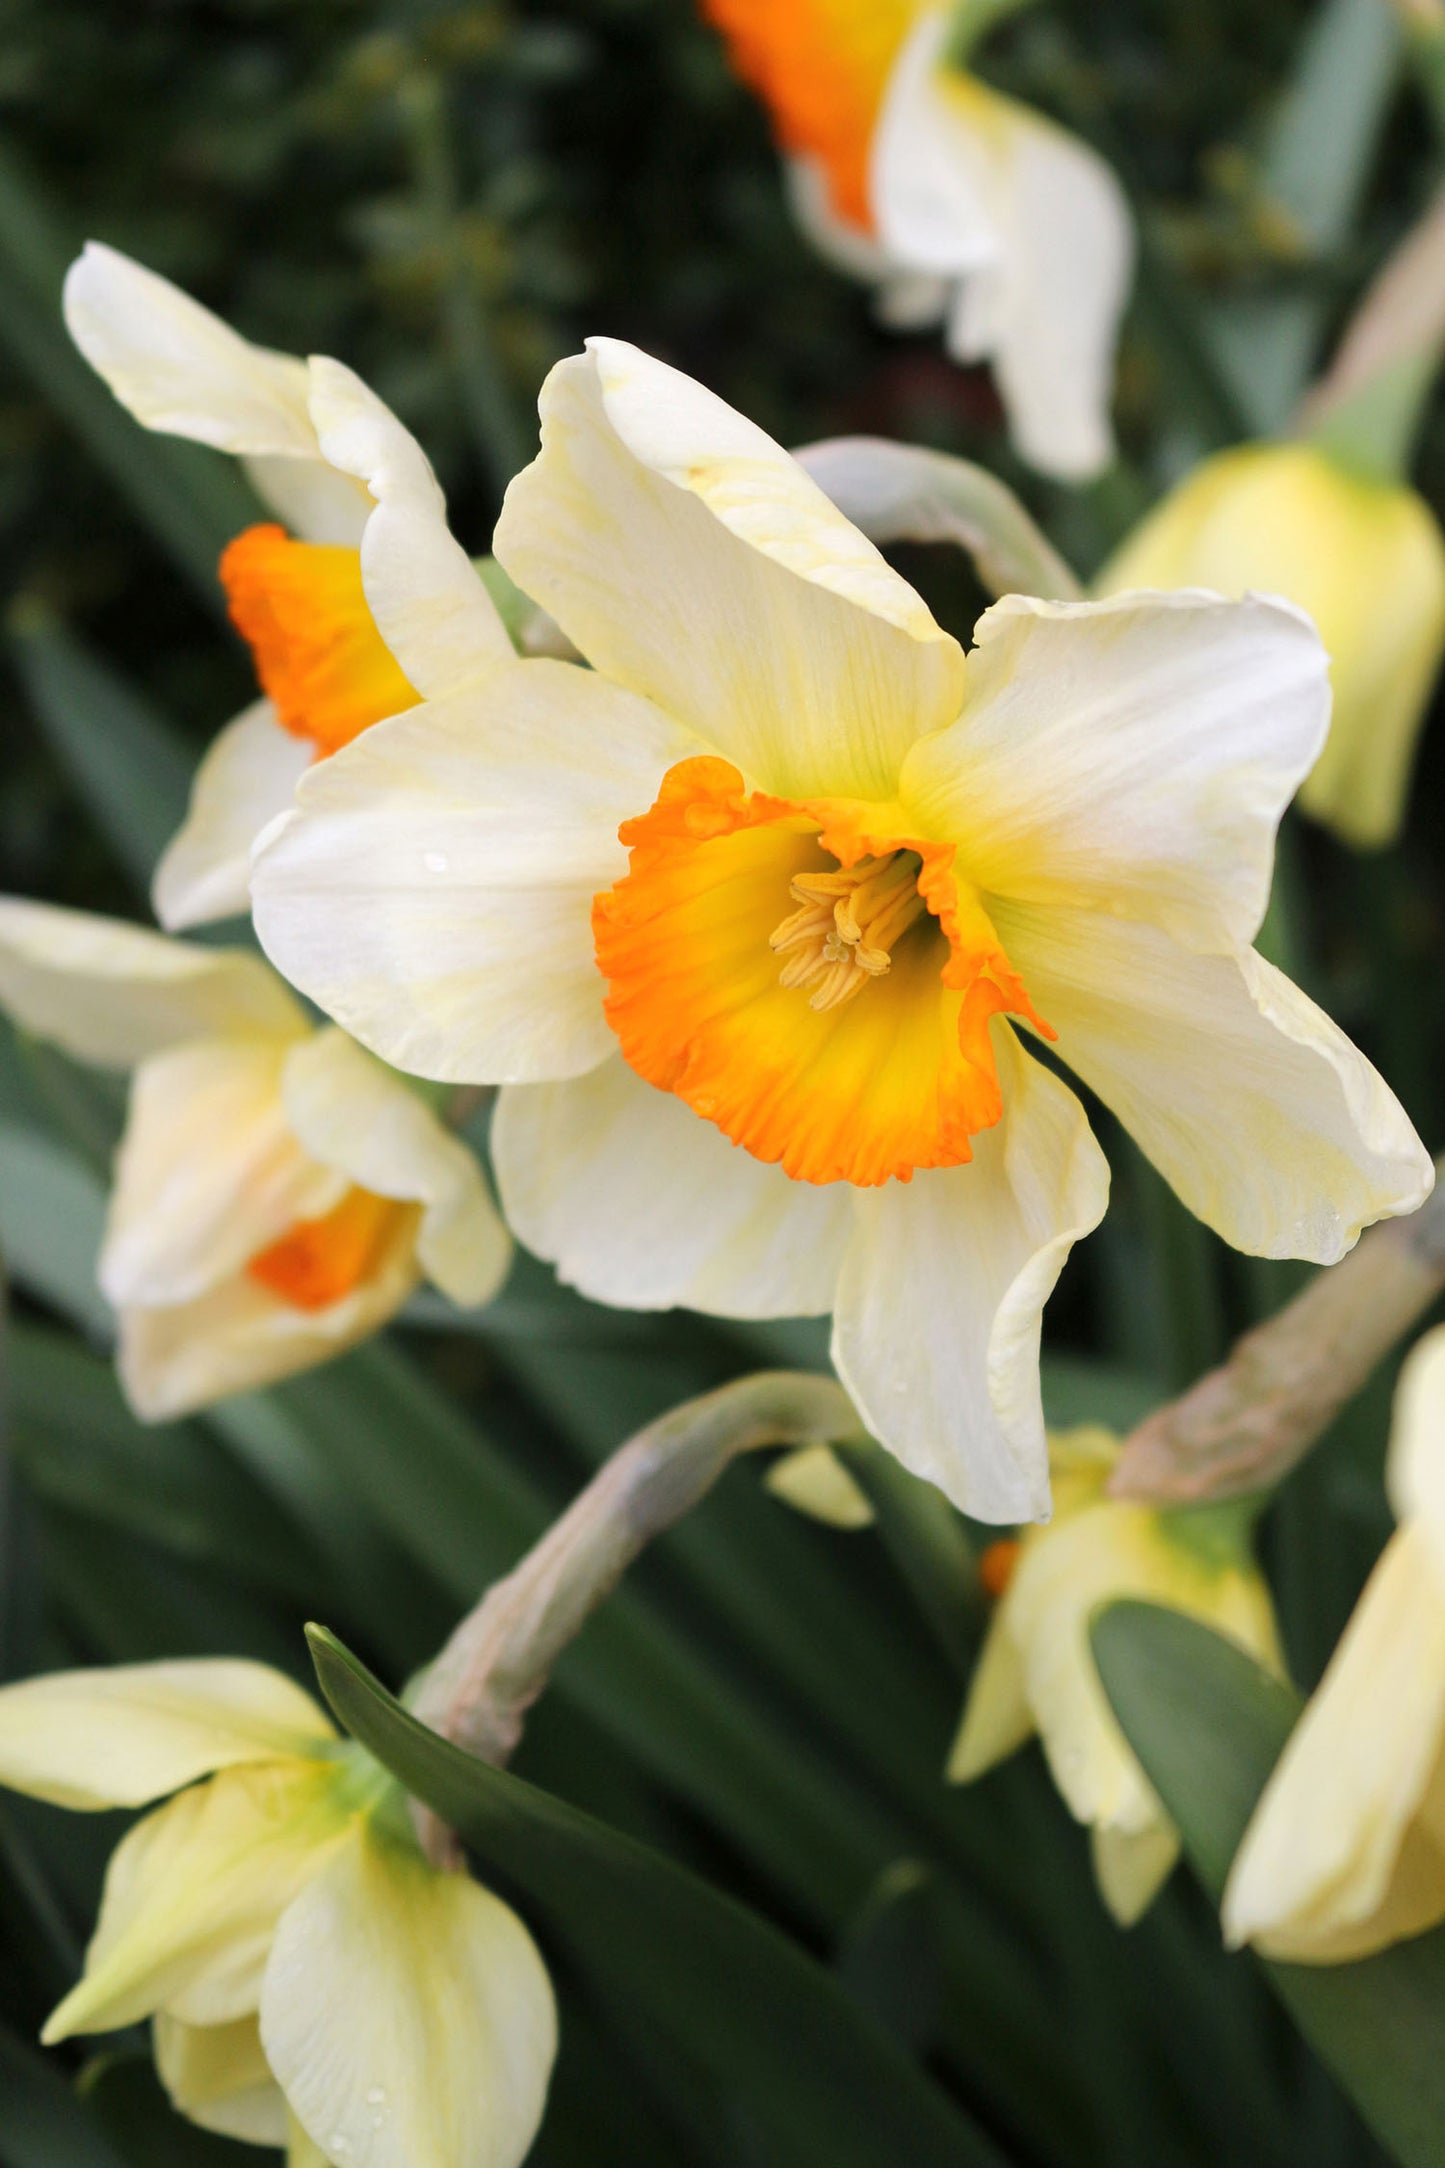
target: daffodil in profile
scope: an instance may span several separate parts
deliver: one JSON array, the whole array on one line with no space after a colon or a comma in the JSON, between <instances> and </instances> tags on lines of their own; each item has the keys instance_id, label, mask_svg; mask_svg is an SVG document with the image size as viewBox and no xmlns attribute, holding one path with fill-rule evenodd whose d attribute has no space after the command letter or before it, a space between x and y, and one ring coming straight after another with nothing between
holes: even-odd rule
<instances>
[{"instance_id":1,"label":"daffodil in profile","mask_svg":"<svg viewBox=\"0 0 1445 2168\"><path fill-rule=\"evenodd\" d=\"M1275 1671L1281 1667L1274 1609L1236 1509L1165 1511L1108 1496L1105 1487L1120 1447L1109 1431L1088 1428L1054 1433L1049 1442L1054 1478L1054 1518L1046 1528L1030 1528L1017 1544L1005 1539L983 1553L984 1580L997 1600L947 1770L952 1782L966 1784L983 1775L1037 1733L1052 1775L1072 1814L1089 1829L1100 1892L1120 1925L1129 1926L1146 1910L1179 1855L1179 1835L1127 1744L1105 1696L1089 1645L1089 1624L1098 1606L1128 1596L1190 1614L1230 1637Z\"/></svg>"},{"instance_id":2,"label":"daffodil in profile","mask_svg":"<svg viewBox=\"0 0 1445 2168\"><path fill-rule=\"evenodd\" d=\"M1353 470L1325 445L1296 441L1241 446L1208 459L1179 484L1124 543L1094 584L1101 595L1139 587L1210 587L1232 595L1256 589L1283 594L1310 612L1332 661L1333 719L1323 751L1299 791L1299 806L1357 848L1375 848L1390 842L1401 827L1419 730L1445 651L1445 537L1431 509L1407 483Z\"/></svg>"},{"instance_id":3,"label":"daffodil in profile","mask_svg":"<svg viewBox=\"0 0 1445 2168\"><path fill-rule=\"evenodd\" d=\"M264 696L221 730L197 771L188 816L157 866L153 898L160 923L172 931L247 911L250 846L271 818L287 806L303 771L379 719L413 705L427 688L408 681L387 646L386 626L411 606L406 580L368 601L360 569L377 521L395 545L390 554L425 588L429 612L449 614L472 654L511 661L513 646L478 574L446 529L439 488L419 445L381 402L368 396L368 428L383 446L368 462L370 488L355 477L351 430L334 431L331 391L338 377L346 388L348 417L357 412L356 382L341 364L316 356L307 361L253 345L174 285L103 244L91 242L72 266L65 285L65 319L76 344L122 403L147 427L235 453L258 495L279 517L247 528L224 550L218 569L234 622L251 649Z\"/></svg>"},{"instance_id":4,"label":"daffodil in profile","mask_svg":"<svg viewBox=\"0 0 1445 2168\"><path fill-rule=\"evenodd\" d=\"M1233 1865L1223 1900L1224 1929L1230 1944L1254 1943L1264 1954L1293 1963L1330 1963L1364 1957L1445 1920L1445 1328L1437 1328L1412 1351L1400 1376L1386 1476L1397 1523L1326 1671L1265 1787Z\"/></svg>"},{"instance_id":5,"label":"daffodil in profile","mask_svg":"<svg viewBox=\"0 0 1445 2168\"><path fill-rule=\"evenodd\" d=\"M970 655L774 442L687 378L620 343L600 339L547 380L541 457L511 484L496 537L497 557L593 666L538 660L479 674L461 653L392 641L407 675L455 684L313 767L255 857L252 898L261 941L285 975L381 1057L420 1076L503 1084L492 1144L505 1213L522 1240L598 1301L756 1317L834 1312L835 1363L873 1434L979 1518L1013 1522L1048 1512L1048 1472L1037 1371L1041 1310L1071 1245L1105 1210L1108 1170L1074 1093L1026 1044L1048 1045L1113 1107L1194 1211L1243 1249L1332 1260L1378 1215L1412 1207L1433 1180L1429 1159L1385 1084L1319 1010L1249 948L1268 895L1275 823L1322 742L1328 703L1325 657L1304 615L1275 600L1143 595L1070 605L1009 597L983 617Z\"/></svg>"},{"instance_id":6,"label":"daffodil in profile","mask_svg":"<svg viewBox=\"0 0 1445 2168\"><path fill-rule=\"evenodd\" d=\"M317 1704L288 1678L258 1663L224 1659L164 1662L36 1677L0 1689L0 1785L76 1811L156 1806L130 1829L112 1857L82 1977L46 2022L46 2043L152 2021L156 2067L176 2107L202 2127L251 2144L287 2148L292 2168L518 2168L541 2121L557 2037L550 1979L527 1929L511 1909L461 1872L440 1872L423 1860L400 1788L358 1745L339 1737Z\"/></svg>"},{"instance_id":7,"label":"daffodil in profile","mask_svg":"<svg viewBox=\"0 0 1445 2168\"><path fill-rule=\"evenodd\" d=\"M990 360L1018 450L1043 471L1078 480L1095 472L1113 455L1109 418L1115 341L1133 267L1133 227L1125 199L1110 168L1082 142L1039 113L992 89L966 68L971 15L984 22L1008 7L951 8L920 0L703 0L703 13L723 31L736 70L766 101L786 155L798 217L825 254L879 288L884 316L901 327L943 322L948 351L961 362Z\"/></svg>"},{"instance_id":8,"label":"daffodil in profile","mask_svg":"<svg viewBox=\"0 0 1445 2168\"><path fill-rule=\"evenodd\" d=\"M164 1419L316 1364L373 1331L399 1308L424 1275L460 1304L485 1302L504 1278L512 1250L475 1157L419 1093L331 1026L316 1031L284 983L254 954L196 947L142 928L15 898L0 898L0 1010L81 1061L134 1072L99 1264L100 1287L117 1313L119 1377L138 1415Z\"/></svg>"}]
</instances>

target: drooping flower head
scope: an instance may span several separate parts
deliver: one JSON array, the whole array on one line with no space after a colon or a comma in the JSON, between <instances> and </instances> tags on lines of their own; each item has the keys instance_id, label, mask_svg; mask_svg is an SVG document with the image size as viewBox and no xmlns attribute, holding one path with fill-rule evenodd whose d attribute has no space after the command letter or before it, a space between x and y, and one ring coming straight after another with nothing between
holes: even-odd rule
<instances>
[{"instance_id":1,"label":"drooping flower head","mask_svg":"<svg viewBox=\"0 0 1445 2168\"><path fill-rule=\"evenodd\" d=\"M1041 1309L1073 1241L1103 1213L1108 1173L1076 1097L1021 1039L1047 1043L1114 1108L1192 1208L1242 1248L1333 1259L1371 1218L1415 1204L1432 1181L1430 1162L1385 1084L1318 1010L1248 948L1268 898L1274 828L1326 728L1326 662L1313 628L1288 604L1191 594L1061 606L1011 596L984 616L970 656L772 440L684 377L613 341L597 341L547 380L541 457L511 485L496 539L498 558L593 666L533 661L487 676L429 650L423 615L389 643L413 683L430 677L436 695L313 767L255 861L253 897L261 940L286 974L366 1044L419 1075L505 1084L492 1141L506 1213L522 1239L598 1300L759 1316L835 1311L834 1358L867 1423L887 1445L978 1517L1015 1522L1047 1512L1049 1483L1036 1368ZM393 577L378 551L367 584Z\"/></svg>"},{"instance_id":2,"label":"drooping flower head","mask_svg":"<svg viewBox=\"0 0 1445 2168\"><path fill-rule=\"evenodd\" d=\"M985 1578L998 1602L977 1666L947 1772L954 1782L974 1781L1038 1733L1055 1782L1075 1817L1090 1828L1095 1869L1102 1894L1121 1924L1131 1924L1145 1911L1179 1855L1178 1833L1125 1741L1099 1681L1089 1642L1090 1619L1100 1604L1127 1597L1165 1605L1208 1622L1276 1671L1282 1666L1269 1591L1251 1555L1246 1530L1221 1509L1168 1512L1108 1497L1104 1486L1118 1456L1118 1441L1107 1431L1087 1427L1050 1436L1055 1508L1053 1523L984 1553Z\"/></svg>"},{"instance_id":3,"label":"drooping flower head","mask_svg":"<svg viewBox=\"0 0 1445 2168\"><path fill-rule=\"evenodd\" d=\"M282 1675L254 1662L221 1659L168 1662L48 1675L0 1688L0 1785L81 1812L166 1802L134 1824L113 1855L82 1978L47 2020L47 2043L151 2020L157 2069L176 2107L201 2126L247 2143L287 2148L292 2168L519 2168L540 2123L557 2037L550 1979L527 1930L512 1910L462 1873L440 1873L422 1859L399 1787L360 1747L340 1737L311 1698Z\"/></svg>"},{"instance_id":4,"label":"drooping flower head","mask_svg":"<svg viewBox=\"0 0 1445 2168\"><path fill-rule=\"evenodd\" d=\"M901 327L943 321L949 353L962 362L991 361L1019 452L1042 470L1075 480L1097 471L1113 455L1109 416L1115 340L1132 267L1133 233L1127 205L1111 170L1077 138L966 72L951 11L928 0L703 0L703 13L723 31L736 71L766 100L789 165L799 219L826 255L879 288L884 316Z\"/></svg>"},{"instance_id":5,"label":"drooping flower head","mask_svg":"<svg viewBox=\"0 0 1445 2168\"><path fill-rule=\"evenodd\" d=\"M120 1379L136 1412L148 1420L173 1416L319 1363L373 1331L400 1307L424 1274L460 1303L485 1302L504 1278L512 1250L475 1157L418 1094L333 1027L315 1031L288 990L257 956L192 946L131 925L13 898L0 898L0 1009L82 1061L135 1072L99 1265L100 1287L117 1312Z\"/></svg>"}]
</instances>

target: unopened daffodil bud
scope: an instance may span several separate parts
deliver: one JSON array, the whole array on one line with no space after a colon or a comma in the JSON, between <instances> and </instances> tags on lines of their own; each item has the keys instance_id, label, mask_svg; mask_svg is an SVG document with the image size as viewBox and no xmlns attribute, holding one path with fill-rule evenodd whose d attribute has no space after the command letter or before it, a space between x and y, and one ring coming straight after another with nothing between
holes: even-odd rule
<instances>
[{"instance_id":1,"label":"unopened daffodil bud","mask_svg":"<svg viewBox=\"0 0 1445 2168\"><path fill-rule=\"evenodd\" d=\"M1222 1904L1226 1939L1291 1963L1331 1963L1364 1957L1445 1920L1445 1328L1438 1328L1415 1347L1400 1376L1386 1477L1398 1527L1385 1547L1318 1689L1306 1708L1259 1800L1233 1865Z\"/></svg>"},{"instance_id":2,"label":"unopened daffodil bud","mask_svg":"<svg viewBox=\"0 0 1445 2168\"><path fill-rule=\"evenodd\" d=\"M1331 659L1334 713L1322 753L1298 792L1300 807L1358 848L1388 844L1401 826L1419 727L1445 651L1445 536L1426 502L1408 485L1353 471L1325 447L1301 441L1242 446L1207 459L1154 510L1105 566L1094 585L1100 595L1145 588L1207 588L1235 596L1252 590L1282 594L1310 612Z\"/></svg>"},{"instance_id":3,"label":"unopened daffodil bud","mask_svg":"<svg viewBox=\"0 0 1445 2168\"><path fill-rule=\"evenodd\" d=\"M39 1677L0 1689L0 1785L82 1812L166 1802L134 1824L113 1855L82 1977L46 2023L46 2043L152 2021L157 2070L176 2107L198 2125L244 2142L287 2149L291 2168L518 2168L539 2126L556 2045L556 2010L547 1973L528 1931L511 1909L463 1874L437 1871L422 1858L400 1788L358 1745L340 1738L313 1699L285 1677L255 1662L222 1659L167 1662Z\"/></svg>"},{"instance_id":4,"label":"unopened daffodil bud","mask_svg":"<svg viewBox=\"0 0 1445 2168\"><path fill-rule=\"evenodd\" d=\"M0 898L0 1011L81 1061L134 1072L99 1265L100 1287L117 1313L119 1376L134 1410L146 1420L171 1417L319 1363L373 1331L399 1308L424 1275L460 1304L482 1304L498 1289L512 1252L477 1159L414 1089L334 1028L314 1029L284 983L254 954L196 947L131 925L13 898Z\"/></svg>"},{"instance_id":5,"label":"unopened daffodil bud","mask_svg":"<svg viewBox=\"0 0 1445 2168\"><path fill-rule=\"evenodd\" d=\"M253 345L169 282L108 247L92 242L71 267L65 286L65 318L75 344L140 423L236 454L259 497L285 523L252 525L228 545L218 567L234 622L251 649L264 695L221 730L196 773L188 816L156 868L154 903L160 923L173 931L246 911L251 845L270 820L290 804L297 781L311 763L439 686L406 678L388 644L393 625L406 622L423 587L433 629L463 640L473 663L512 662L513 646L480 577L446 527L443 496L421 449L395 416L341 364L321 356L303 360ZM411 567L400 577L371 583L367 566L381 526Z\"/></svg>"},{"instance_id":6,"label":"unopened daffodil bud","mask_svg":"<svg viewBox=\"0 0 1445 2168\"><path fill-rule=\"evenodd\" d=\"M703 12L723 31L736 70L766 101L789 166L795 210L809 236L838 266L878 287L883 317L901 328L943 322L948 351L961 362L991 361L1018 451L1045 472L1076 480L1098 471L1113 454L1109 412L1117 326L1129 288L1134 246L1132 220L1113 172L1092 150L1050 120L987 86L965 66L968 50L992 17L1012 11L1007 2L954 9L927 0L703 0Z\"/></svg>"},{"instance_id":7,"label":"unopened daffodil bud","mask_svg":"<svg viewBox=\"0 0 1445 2168\"><path fill-rule=\"evenodd\" d=\"M968 1782L984 1774L1037 1732L1055 1782L1075 1818L1090 1828L1096 1877L1107 1905L1121 1924L1132 1924L1150 1903L1178 1856L1179 1835L1119 1730L1096 1671L1089 1640L1090 1619L1098 1606L1125 1596L1162 1604L1205 1621L1276 1669L1280 1661L1271 1599L1235 1516L1206 1510L1167 1513L1109 1497L1104 1488L1117 1456L1118 1441L1105 1430L1087 1428L1053 1435L1050 1441L1056 1511L1052 1522L984 1552L981 1577L997 1602L946 1772L952 1781Z\"/></svg>"}]
</instances>

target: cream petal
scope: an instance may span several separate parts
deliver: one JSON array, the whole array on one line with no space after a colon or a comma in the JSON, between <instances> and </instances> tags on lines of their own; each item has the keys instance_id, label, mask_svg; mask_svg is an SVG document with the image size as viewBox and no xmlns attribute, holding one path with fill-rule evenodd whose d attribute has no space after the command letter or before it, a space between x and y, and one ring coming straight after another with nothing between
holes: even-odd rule
<instances>
[{"instance_id":1,"label":"cream petal","mask_svg":"<svg viewBox=\"0 0 1445 2168\"><path fill-rule=\"evenodd\" d=\"M751 781L783 794L891 796L901 756L916 736L953 720L962 697L963 657L914 592L773 440L689 379L618 341L593 340L586 355L559 364L542 390L542 454L509 487L494 543L509 575L543 606L599 671L651 699L739 766Z\"/></svg>"},{"instance_id":2,"label":"cream petal","mask_svg":"<svg viewBox=\"0 0 1445 2168\"><path fill-rule=\"evenodd\" d=\"M72 339L119 399L146 427L187 437L232 453L317 458L317 445L307 406L307 367L301 360L252 345L171 283L104 244L91 241L70 268L64 289L64 313Z\"/></svg>"},{"instance_id":3,"label":"cream petal","mask_svg":"<svg viewBox=\"0 0 1445 2168\"><path fill-rule=\"evenodd\" d=\"M118 1373L129 1403L141 1420L160 1421L184 1415L233 1393L256 1389L326 1361L376 1330L394 1316L419 1283L414 1225L408 1216L377 1265L353 1292L319 1310L304 1310L282 1301L242 1272L189 1302L166 1307L122 1307L118 1321Z\"/></svg>"},{"instance_id":4,"label":"cream petal","mask_svg":"<svg viewBox=\"0 0 1445 2168\"><path fill-rule=\"evenodd\" d=\"M855 1233L844 1257L837 1293L832 1355L839 1374L873 1434L916 1474L938 1485L962 1510L982 1521L1014 1523L1049 1515L1049 1484L1038 1366L1042 1310L1073 1243L1097 1224L1108 1201L1108 1169L1075 1094L1022 1051L1009 1026L994 1024L993 1041L1005 1103L1000 1125L975 1137L972 1162L858 1194Z\"/></svg>"},{"instance_id":5,"label":"cream petal","mask_svg":"<svg viewBox=\"0 0 1445 2168\"><path fill-rule=\"evenodd\" d=\"M306 1029L303 1014L281 981L255 956L190 945L124 922L17 898L0 897L0 1005L25 1029L51 1040L76 1059L125 1069L159 1050L212 1033L295 1035Z\"/></svg>"},{"instance_id":6,"label":"cream petal","mask_svg":"<svg viewBox=\"0 0 1445 2168\"><path fill-rule=\"evenodd\" d=\"M170 932L249 912L250 850L258 834L292 803L296 786L315 755L312 743L283 729L268 699L253 703L221 730L203 758L193 780L187 817L164 851L155 873L151 898L158 920Z\"/></svg>"},{"instance_id":7,"label":"cream petal","mask_svg":"<svg viewBox=\"0 0 1445 2168\"><path fill-rule=\"evenodd\" d=\"M280 455L258 455L241 459L242 469L259 497L297 538L311 543L358 547L374 504L363 484L314 458L290 458Z\"/></svg>"},{"instance_id":8,"label":"cream petal","mask_svg":"<svg viewBox=\"0 0 1445 2168\"><path fill-rule=\"evenodd\" d=\"M876 1516L870 1500L833 1448L823 1443L799 1447L778 1457L764 1478L766 1488L776 1497L807 1516L837 1529L853 1531L872 1525Z\"/></svg>"},{"instance_id":9,"label":"cream petal","mask_svg":"<svg viewBox=\"0 0 1445 2168\"><path fill-rule=\"evenodd\" d=\"M1191 948L1233 948L1253 940L1268 901L1276 830L1284 808L1320 749L1329 721L1328 659L1310 620L1287 602L1255 596L1236 603L1194 592L1119 595L1105 603L1050 603L1012 594L986 612L977 628L964 715L951 728L916 745L904 766L900 795L928 832L956 842L971 879L987 890L1021 902L1098 910L1159 925Z\"/></svg>"},{"instance_id":10,"label":"cream petal","mask_svg":"<svg viewBox=\"0 0 1445 2168\"><path fill-rule=\"evenodd\" d=\"M280 1091L287 1051L307 1041L221 1038L175 1047L144 1062L135 1072L99 1265L101 1290L116 1308L186 1302L225 1281L299 1220L319 1217L340 1202L347 1186L334 1170L308 1157L289 1124Z\"/></svg>"},{"instance_id":11,"label":"cream petal","mask_svg":"<svg viewBox=\"0 0 1445 2168\"><path fill-rule=\"evenodd\" d=\"M75 1810L144 1805L222 1767L279 1756L306 1757L335 1736L330 1723L312 1699L283 1675L259 1663L238 1659L193 1659L55 1673L0 1687L0 1785Z\"/></svg>"},{"instance_id":12,"label":"cream petal","mask_svg":"<svg viewBox=\"0 0 1445 2168\"><path fill-rule=\"evenodd\" d=\"M1094 913L1009 907L994 910L995 924L1039 1011L1057 1031L1061 1058L1108 1104L1193 1213L1235 1247L1251 1254L1333 1263L1351 1247L1365 1224L1416 1208L1433 1186L1433 1165L1388 1085L1328 1018L1280 973L1249 951L1238 957L1191 954L1156 929Z\"/></svg>"},{"instance_id":13,"label":"cream petal","mask_svg":"<svg viewBox=\"0 0 1445 2168\"><path fill-rule=\"evenodd\" d=\"M1231 1946L1253 1941L1268 1955L1290 1962L1341 1962L1372 1953L1445 1917L1445 1574L1427 1532L1407 1525L1389 1541L1319 1686L1266 1785L1233 1864L1223 1900L1223 1926Z\"/></svg>"},{"instance_id":14,"label":"cream petal","mask_svg":"<svg viewBox=\"0 0 1445 2168\"><path fill-rule=\"evenodd\" d=\"M969 124L966 107L955 107L943 85L958 76L942 76L940 63L951 32L946 12L931 8L918 22L896 58L874 133L870 155L869 196L883 251L889 261L946 278L956 278L998 262L1004 238L998 223L996 161L985 130Z\"/></svg>"},{"instance_id":15,"label":"cream petal","mask_svg":"<svg viewBox=\"0 0 1445 2168\"><path fill-rule=\"evenodd\" d=\"M1439 1549L1445 1571L1445 1325L1426 1334L1408 1354L1397 1385L1387 1468L1387 1487L1397 1519L1417 1523Z\"/></svg>"},{"instance_id":16,"label":"cream petal","mask_svg":"<svg viewBox=\"0 0 1445 2168\"><path fill-rule=\"evenodd\" d=\"M617 1055L584 1077L562 1083L508 1089L501 1096L493 1128L493 1159L504 1212L518 1239L557 1267L560 1277L595 1300L641 1310L683 1305L717 1315L754 1318L821 1314L831 1308L838 1269L852 1226L852 1193L846 1184L814 1185L793 1181L778 1168L755 1159L673 1095L651 1087Z\"/></svg>"},{"instance_id":17,"label":"cream petal","mask_svg":"<svg viewBox=\"0 0 1445 2168\"><path fill-rule=\"evenodd\" d=\"M280 2148L287 2143L288 2119L285 2101L264 2057L256 2015L248 2015L223 2025L196 2027L161 2012L153 2021L153 2044L157 2071L174 2106L200 2127L253 2144Z\"/></svg>"},{"instance_id":18,"label":"cream petal","mask_svg":"<svg viewBox=\"0 0 1445 2168\"><path fill-rule=\"evenodd\" d=\"M261 1994L261 2027L265 2051L297 2119L330 2161L352 2168L520 2168L540 2124L557 2040L555 2003L546 1970L528 1931L510 1908L462 1874L437 1874L416 1853L364 1823L288 1909L279 1927Z\"/></svg>"},{"instance_id":19,"label":"cream petal","mask_svg":"<svg viewBox=\"0 0 1445 2168\"><path fill-rule=\"evenodd\" d=\"M47 2044L80 2033L115 2029L164 2009L192 2025L227 2024L256 2010L266 1961L280 1916L344 1838L350 1817L338 1790L336 1768L323 1762L279 1761L234 1768L181 1794L134 1826L109 1862L99 1919L82 1980L51 2016L42 2035Z\"/></svg>"},{"instance_id":20,"label":"cream petal","mask_svg":"<svg viewBox=\"0 0 1445 2168\"><path fill-rule=\"evenodd\" d=\"M1108 1825L1096 1825L1091 1832L1091 1852L1096 1879L1109 1911L1120 1926L1132 1926L1144 1915L1177 1863L1181 1847L1179 1835L1172 1825L1163 1819L1138 1830L1121 1830Z\"/></svg>"},{"instance_id":21,"label":"cream petal","mask_svg":"<svg viewBox=\"0 0 1445 2168\"><path fill-rule=\"evenodd\" d=\"M425 697L442 697L461 690L499 663L514 661L514 650L498 611L466 553L449 531L444 497L424 453L410 433L355 374L339 362L317 357L311 363L310 410L324 459L364 483L376 504L361 542L362 577L368 604L377 628L411 684Z\"/></svg>"},{"instance_id":22,"label":"cream petal","mask_svg":"<svg viewBox=\"0 0 1445 2168\"><path fill-rule=\"evenodd\" d=\"M337 1029L331 1027L292 1048L286 1060L281 1089L287 1120L308 1154L376 1195L419 1203L423 1208L417 1236L417 1259L428 1276L457 1303L480 1306L495 1294L510 1267L512 1247L474 1153L435 1116L418 1093Z\"/></svg>"},{"instance_id":23,"label":"cream petal","mask_svg":"<svg viewBox=\"0 0 1445 2168\"><path fill-rule=\"evenodd\" d=\"M1035 1724L1027 1696L1022 1657L1004 1618L995 1612L971 1680L960 1727L949 1754L945 1774L948 1782L969 1783L1015 1753L1034 1734Z\"/></svg>"},{"instance_id":24,"label":"cream petal","mask_svg":"<svg viewBox=\"0 0 1445 2168\"><path fill-rule=\"evenodd\" d=\"M366 1046L409 1073L456 1082L510 1082L581 1073L612 1049L591 933L591 899L627 870L618 824L650 807L666 768L700 748L653 708L576 666L540 659L513 664L449 702L426 704L372 728L305 776L295 810L259 846L253 868L253 906L259 939L287 976Z\"/></svg>"}]
</instances>

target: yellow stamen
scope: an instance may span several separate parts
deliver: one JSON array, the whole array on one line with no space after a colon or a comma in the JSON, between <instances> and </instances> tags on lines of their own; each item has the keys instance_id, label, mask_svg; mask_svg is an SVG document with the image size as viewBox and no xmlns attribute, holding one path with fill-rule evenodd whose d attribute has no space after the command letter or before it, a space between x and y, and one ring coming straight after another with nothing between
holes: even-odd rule
<instances>
[{"instance_id":1,"label":"yellow stamen","mask_svg":"<svg viewBox=\"0 0 1445 2168\"><path fill-rule=\"evenodd\" d=\"M780 976L783 987L812 987L810 1007L823 1012L855 997L869 982L889 972L892 946L926 910L916 884L922 861L914 851L898 850L881 857L863 857L851 868L794 877L789 894L802 907L780 923L769 939L774 952L790 957Z\"/></svg>"}]
</instances>

